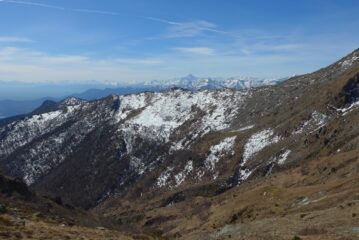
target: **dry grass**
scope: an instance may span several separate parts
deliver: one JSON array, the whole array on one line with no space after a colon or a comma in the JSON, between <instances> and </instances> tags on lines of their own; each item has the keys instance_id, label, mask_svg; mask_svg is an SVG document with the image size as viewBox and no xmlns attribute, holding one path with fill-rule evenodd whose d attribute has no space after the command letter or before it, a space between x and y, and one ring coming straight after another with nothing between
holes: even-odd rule
<instances>
[{"instance_id":1,"label":"dry grass","mask_svg":"<svg viewBox=\"0 0 359 240\"><path fill-rule=\"evenodd\" d=\"M130 209L145 213L144 220L136 223L143 226L148 219L166 219L156 224L157 228L162 230L169 238L176 237L183 239L284 239L291 239L296 235L303 239L326 240L355 239L359 237L351 228L359 225L359 160L352 160L353 156L357 156L359 152L351 151L352 152L339 153L305 162L300 166L276 174L269 177L252 180L228 191L218 195L209 197L188 197L183 201L170 206L162 207L157 203L169 195L158 196L155 200L145 202L141 201L133 202ZM110 215L119 216L123 210L112 208ZM172 218L163 218L170 215ZM331 169L336 169L334 174ZM305 167L305 174L302 173Z\"/></svg>"},{"instance_id":2,"label":"dry grass","mask_svg":"<svg viewBox=\"0 0 359 240\"><path fill-rule=\"evenodd\" d=\"M118 232L105 229L103 230L94 228L90 228L78 226L67 226L63 224L55 223L57 224L42 221L32 220L25 220L25 224L21 226L19 225L8 225L10 224L3 225L3 220L0 224L0 239L56 239L79 239L96 240L100 239L127 240L134 239L131 237ZM7 221L17 221L19 220L10 216L7 216Z\"/></svg>"}]
</instances>

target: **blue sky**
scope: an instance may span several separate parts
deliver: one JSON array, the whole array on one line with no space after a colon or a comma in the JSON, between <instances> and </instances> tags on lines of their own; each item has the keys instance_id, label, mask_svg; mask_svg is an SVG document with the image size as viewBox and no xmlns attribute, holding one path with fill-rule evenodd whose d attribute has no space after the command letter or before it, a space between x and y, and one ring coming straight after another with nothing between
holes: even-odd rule
<instances>
[{"instance_id":1,"label":"blue sky","mask_svg":"<svg viewBox=\"0 0 359 240\"><path fill-rule=\"evenodd\" d=\"M189 73L200 76L218 76L227 77L243 75L258 77L277 77L310 72L327 65L355 49L359 47L358 17L359 1L353 0L303 0L299 1L281 0L183 0L179 1L157 0L38 0L29 1L0 0L0 80L9 81L44 82L74 81L78 82L92 80L108 82L130 83L154 79L166 79L185 75Z\"/></svg>"}]
</instances>

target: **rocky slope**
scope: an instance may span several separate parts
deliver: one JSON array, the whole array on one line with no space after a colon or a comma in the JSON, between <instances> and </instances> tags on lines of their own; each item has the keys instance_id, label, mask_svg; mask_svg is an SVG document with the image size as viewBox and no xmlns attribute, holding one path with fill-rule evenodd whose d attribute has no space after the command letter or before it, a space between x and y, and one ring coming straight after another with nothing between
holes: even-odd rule
<instances>
[{"instance_id":1,"label":"rocky slope","mask_svg":"<svg viewBox=\"0 0 359 240\"><path fill-rule=\"evenodd\" d=\"M123 228L138 231L155 228L160 230L168 237L188 237L208 239L227 236L229 231L240 239L241 226L266 229L278 220L278 229L287 237L305 230L309 225L301 225L305 217L298 222L295 217L305 211L318 214L322 227L318 235L328 235L326 239L347 236L351 237L356 234L357 210L337 211L331 207L344 203L356 207L358 187L358 162L355 150L358 145L359 128L357 128L359 104L359 51L355 51L339 61L314 73L292 78L280 84L241 91L230 89L195 91L177 89L161 92L148 92L123 96L111 96L97 101L85 101L71 97L59 103L47 104L34 113L19 119L0 121L0 164L4 173L23 178L27 184L40 193L54 197L61 196L64 202L85 208L106 216ZM334 213L345 218L350 211L351 221L340 221L339 236L326 229L335 223L327 219L329 215ZM280 221L290 222L286 229L280 229ZM270 201L261 195L272 194ZM268 208L269 203L278 208ZM258 205L251 204L260 200Z\"/></svg>"}]
</instances>

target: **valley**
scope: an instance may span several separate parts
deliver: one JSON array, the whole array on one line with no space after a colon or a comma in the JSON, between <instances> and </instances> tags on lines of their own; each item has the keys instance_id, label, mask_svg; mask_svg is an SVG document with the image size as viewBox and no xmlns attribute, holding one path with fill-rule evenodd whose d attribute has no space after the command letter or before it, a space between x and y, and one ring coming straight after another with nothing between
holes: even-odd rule
<instances>
[{"instance_id":1,"label":"valley","mask_svg":"<svg viewBox=\"0 0 359 240\"><path fill-rule=\"evenodd\" d=\"M28 220L38 208L44 209L44 219L33 218L28 224L38 239L42 230L35 227L45 225L49 235L58 234L60 240L67 231L70 240L77 234L84 239L287 239L329 239L342 240L359 238L359 163L358 159L359 131L357 124L359 120L359 49L329 66L309 74L294 77L277 84L239 90L226 88L200 90L177 88L161 91L109 96L98 100L85 100L73 97L57 102L47 102L30 114L13 119L0 120L0 167L3 175L22 179L39 199L23 199L16 195L1 195L0 203L13 209L17 201L21 204L28 202L31 207L23 209ZM0 223L0 235L15 240L17 230L22 237L28 230L27 225L19 230L7 220L16 217L16 211L11 210ZM62 200L56 215L62 218L70 217L74 219L73 223L51 220L51 211L41 206L42 201L56 201ZM62 224L65 231L60 231Z\"/></svg>"}]
</instances>

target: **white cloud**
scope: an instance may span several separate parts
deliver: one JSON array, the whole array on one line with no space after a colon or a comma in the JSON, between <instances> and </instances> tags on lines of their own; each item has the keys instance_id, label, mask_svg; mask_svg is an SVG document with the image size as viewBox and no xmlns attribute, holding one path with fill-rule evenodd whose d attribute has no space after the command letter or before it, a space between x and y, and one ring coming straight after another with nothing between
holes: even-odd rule
<instances>
[{"instance_id":1,"label":"white cloud","mask_svg":"<svg viewBox=\"0 0 359 240\"><path fill-rule=\"evenodd\" d=\"M54 55L43 52L20 48L0 48L0 80L15 81L41 82L76 81L87 81L91 80L116 82L121 83L131 83L157 79L166 79L187 74L190 72L200 76L221 76L226 77L238 75L251 75L254 73L258 76L263 75L267 76L271 74L275 74L278 72L269 72L273 69L282 69L277 67L290 60L295 59L296 56L269 56L265 57L257 56L243 56L225 55L217 54L212 48L204 47L198 47L186 48L177 48L175 52L159 55L155 57L135 58L103 58L97 59L86 56L76 55ZM178 51L185 53L180 55ZM207 57L215 55L215 57Z\"/></svg>"},{"instance_id":2,"label":"white cloud","mask_svg":"<svg viewBox=\"0 0 359 240\"><path fill-rule=\"evenodd\" d=\"M79 55L51 55L43 52L20 48L0 48L0 80L15 81L44 82L71 80L76 81L98 80L101 81L116 81L124 83L124 81L136 81L158 78L159 74L153 67L164 62L158 58L128 58L106 59L95 59ZM145 73L147 76L143 77Z\"/></svg>"},{"instance_id":3,"label":"white cloud","mask_svg":"<svg viewBox=\"0 0 359 240\"><path fill-rule=\"evenodd\" d=\"M168 38L176 38L193 37L198 36L202 34L207 32L220 33L225 33L225 32L218 29L216 25L207 21L199 20L198 21L188 22L179 23L177 22L166 22L171 25L168 29L166 34L164 36Z\"/></svg>"},{"instance_id":4,"label":"white cloud","mask_svg":"<svg viewBox=\"0 0 359 240\"><path fill-rule=\"evenodd\" d=\"M116 82L121 83L130 83L156 79L167 79L192 73L199 76L216 76L227 77L243 75L258 77L283 76L310 72L326 65L340 57L331 53L336 52L340 55L344 55L351 46L341 47L337 46L329 51L330 47L320 42L320 45L305 46L280 44L254 45L248 47L249 51L243 50L245 46L230 45L226 46L209 44L192 47L177 47L166 53L161 53L151 56L132 58L120 56L113 58L95 58L84 55L55 55L44 52L21 48L8 47L0 49L0 80L37 82L60 81L87 81L91 80ZM266 49L271 49L267 53Z\"/></svg>"},{"instance_id":5,"label":"white cloud","mask_svg":"<svg viewBox=\"0 0 359 240\"><path fill-rule=\"evenodd\" d=\"M84 62L90 59L86 58L88 57L82 56L48 56L44 55L41 57L45 58L43 60L49 63L56 64L60 64L75 63L79 63Z\"/></svg>"},{"instance_id":6,"label":"white cloud","mask_svg":"<svg viewBox=\"0 0 359 240\"><path fill-rule=\"evenodd\" d=\"M205 55L210 56L215 54L215 50L211 48L205 47L190 47L186 48L174 48L177 50L184 53L190 54L201 55Z\"/></svg>"},{"instance_id":7,"label":"white cloud","mask_svg":"<svg viewBox=\"0 0 359 240\"><path fill-rule=\"evenodd\" d=\"M0 36L0 44L1 42L4 43L28 43L32 42L32 40L27 38L22 37L8 36Z\"/></svg>"},{"instance_id":8,"label":"white cloud","mask_svg":"<svg viewBox=\"0 0 359 240\"><path fill-rule=\"evenodd\" d=\"M292 52L299 51L305 49L306 46L304 44L288 43L279 44L267 43L258 43L254 44L248 44L241 49L242 52L246 54L251 54L263 52L279 52L283 53L288 52Z\"/></svg>"},{"instance_id":9,"label":"white cloud","mask_svg":"<svg viewBox=\"0 0 359 240\"><path fill-rule=\"evenodd\" d=\"M142 65L154 65L161 64L164 62L161 59L153 58L136 59L130 58L119 58L114 60L116 62L124 64Z\"/></svg>"}]
</instances>

